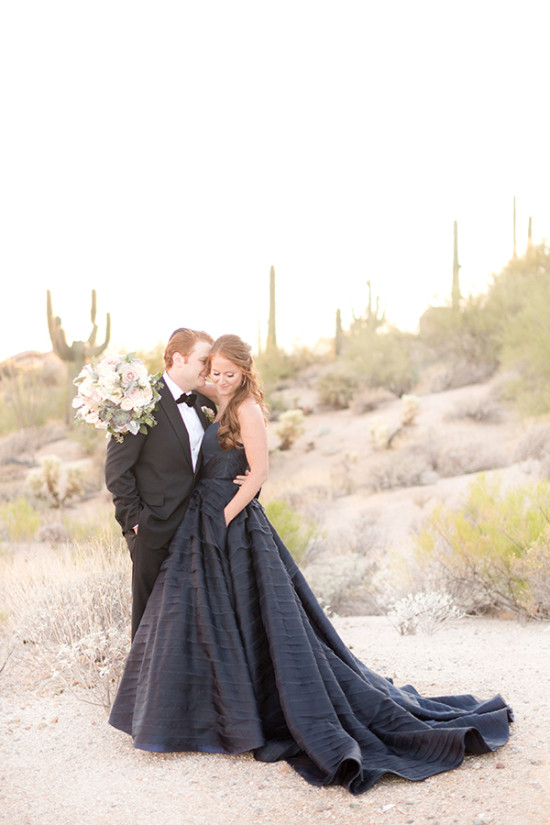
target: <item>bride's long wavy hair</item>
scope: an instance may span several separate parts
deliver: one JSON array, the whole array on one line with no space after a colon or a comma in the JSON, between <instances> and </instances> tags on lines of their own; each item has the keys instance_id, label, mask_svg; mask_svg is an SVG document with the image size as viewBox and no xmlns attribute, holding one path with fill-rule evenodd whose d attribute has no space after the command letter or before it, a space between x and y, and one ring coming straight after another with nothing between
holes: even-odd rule
<instances>
[{"instance_id":1,"label":"bride's long wavy hair","mask_svg":"<svg viewBox=\"0 0 550 825\"><path fill-rule=\"evenodd\" d=\"M218 355L226 358L242 371L243 375L242 383L227 405L219 420L218 439L222 448L227 450L236 447L241 447L238 414L238 408L245 399L251 398L259 404L259 405L266 420L266 407L261 379L255 368L251 352L251 347L238 336L233 334L225 334L215 340L209 355L208 372L210 372L213 357Z\"/></svg>"}]
</instances>

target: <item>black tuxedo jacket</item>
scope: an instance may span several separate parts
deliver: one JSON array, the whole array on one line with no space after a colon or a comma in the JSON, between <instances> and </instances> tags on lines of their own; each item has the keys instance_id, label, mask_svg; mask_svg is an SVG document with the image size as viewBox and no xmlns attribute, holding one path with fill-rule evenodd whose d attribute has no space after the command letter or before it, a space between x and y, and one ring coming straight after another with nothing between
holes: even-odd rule
<instances>
[{"instance_id":1,"label":"black tuxedo jacket","mask_svg":"<svg viewBox=\"0 0 550 825\"><path fill-rule=\"evenodd\" d=\"M121 443L112 438L108 442L105 470L106 485L113 497L116 518L124 534L129 533L138 525L140 540L151 549L159 549L168 545L185 513L194 486L196 474L200 468L200 454L195 473L193 470L189 437L177 405L168 387L164 385L160 388L160 399L154 414L157 423L144 434L126 434ZM198 393L195 408L204 428L208 423L200 406L207 406L215 411L214 403Z\"/></svg>"}]
</instances>

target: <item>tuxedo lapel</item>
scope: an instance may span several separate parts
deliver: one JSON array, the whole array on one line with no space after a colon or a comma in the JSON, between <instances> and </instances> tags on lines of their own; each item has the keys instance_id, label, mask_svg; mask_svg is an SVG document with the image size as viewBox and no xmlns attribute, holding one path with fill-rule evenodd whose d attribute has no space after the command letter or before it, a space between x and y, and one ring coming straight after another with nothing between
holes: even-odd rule
<instances>
[{"instance_id":1,"label":"tuxedo lapel","mask_svg":"<svg viewBox=\"0 0 550 825\"><path fill-rule=\"evenodd\" d=\"M196 411L204 430L208 427L209 423L203 411L198 398L195 404L194 408Z\"/></svg>"},{"instance_id":2,"label":"tuxedo lapel","mask_svg":"<svg viewBox=\"0 0 550 825\"><path fill-rule=\"evenodd\" d=\"M160 403L166 414L181 444L182 448L192 470L192 461L189 437L187 430L177 405L168 387L164 386L160 391L161 396Z\"/></svg>"}]
</instances>

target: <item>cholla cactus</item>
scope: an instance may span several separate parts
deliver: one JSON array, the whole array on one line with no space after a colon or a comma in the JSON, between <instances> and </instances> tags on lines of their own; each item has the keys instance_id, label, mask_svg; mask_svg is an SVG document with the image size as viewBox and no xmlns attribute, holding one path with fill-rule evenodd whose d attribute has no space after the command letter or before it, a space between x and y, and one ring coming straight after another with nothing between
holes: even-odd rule
<instances>
[{"instance_id":1,"label":"cholla cactus","mask_svg":"<svg viewBox=\"0 0 550 825\"><path fill-rule=\"evenodd\" d=\"M428 633L433 633L442 624L446 621L460 618L463 614L454 604L450 595L446 593L428 591L408 595L402 599L393 604L388 613L388 617L395 623L401 635L407 635L414 634L418 630Z\"/></svg>"},{"instance_id":2,"label":"cholla cactus","mask_svg":"<svg viewBox=\"0 0 550 825\"><path fill-rule=\"evenodd\" d=\"M305 428L304 413L300 408L286 411L280 415L278 425L275 430L276 434L281 438L280 449L287 450L293 445L298 437L304 432Z\"/></svg>"},{"instance_id":3,"label":"cholla cactus","mask_svg":"<svg viewBox=\"0 0 550 825\"><path fill-rule=\"evenodd\" d=\"M384 423L379 419L374 419L371 423L369 430L371 438L376 448L381 449L388 449L390 445L390 429L388 424Z\"/></svg>"},{"instance_id":4,"label":"cholla cactus","mask_svg":"<svg viewBox=\"0 0 550 825\"><path fill-rule=\"evenodd\" d=\"M33 471L28 478L28 484L32 492L36 497L45 501L52 507L57 508L61 507L71 499L83 495L84 473L82 467L63 467L59 458L53 454L41 458L41 469Z\"/></svg>"},{"instance_id":5,"label":"cholla cactus","mask_svg":"<svg viewBox=\"0 0 550 825\"><path fill-rule=\"evenodd\" d=\"M401 396L402 407L401 414L401 422L403 426L409 426L413 424L419 410L419 400L417 396L405 394Z\"/></svg>"}]
</instances>

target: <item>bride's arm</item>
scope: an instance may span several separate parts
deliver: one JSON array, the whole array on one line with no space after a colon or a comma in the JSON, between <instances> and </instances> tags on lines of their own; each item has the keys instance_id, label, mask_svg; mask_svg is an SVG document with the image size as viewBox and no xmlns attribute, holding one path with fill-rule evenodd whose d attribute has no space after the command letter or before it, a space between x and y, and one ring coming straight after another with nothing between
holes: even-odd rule
<instances>
[{"instance_id":1,"label":"bride's arm","mask_svg":"<svg viewBox=\"0 0 550 825\"><path fill-rule=\"evenodd\" d=\"M268 474L268 452L267 435L263 415L259 405L252 401L244 401L239 408L238 413L240 428L240 435L246 454L250 470L235 495L224 509L225 521L227 526L235 516L249 504L266 481Z\"/></svg>"}]
</instances>

